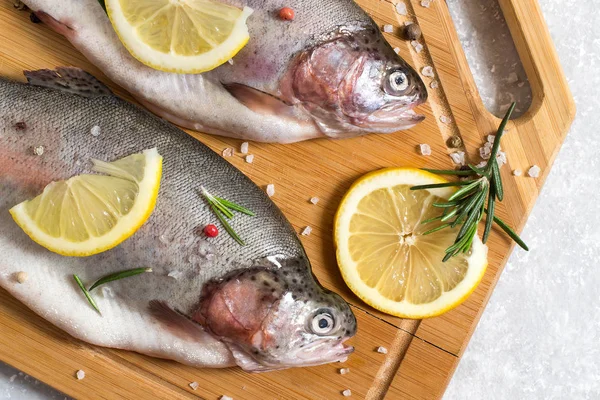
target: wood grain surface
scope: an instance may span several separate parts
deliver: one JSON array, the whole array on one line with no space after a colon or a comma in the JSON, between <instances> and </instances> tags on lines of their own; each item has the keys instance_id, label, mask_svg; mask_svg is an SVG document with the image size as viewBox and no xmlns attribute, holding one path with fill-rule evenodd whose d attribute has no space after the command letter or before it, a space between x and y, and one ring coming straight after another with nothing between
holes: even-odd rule
<instances>
[{"instance_id":1,"label":"wood grain surface","mask_svg":"<svg viewBox=\"0 0 600 400\"><path fill-rule=\"evenodd\" d=\"M382 314L363 303L346 287L337 269L332 240L332 221L339 201L354 180L371 170L392 166L447 168L452 166L445 140L452 135L461 135L470 161L479 162L477 151L487 135L494 132L499 122L483 107L444 0L434 0L429 8L422 7L419 0L408 1L409 16L400 16L395 12L394 3L383 0L357 0L379 24L393 24L397 29L386 37L405 59L419 71L426 65L433 66L439 87L430 91L430 100L420 109L428 118L413 130L389 135L373 135L340 141L318 140L291 145L251 144L251 153L256 155L254 164L246 164L240 154L227 159L260 186L273 182L276 187L275 201L298 230L309 224L314 232L302 238L318 278L327 287L339 293L352 304L359 323L359 332L351 342L357 349L348 362L262 374L248 374L236 368L221 370L198 369L129 352L96 347L74 339L40 318L4 291L0 290L0 359L74 397L81 399L175 399L198 398L213 400L225 394L236 399L343 399L341 392L350 388L353 398L380 399L387 395L388 399L436 399L441 397L476 325L514 245L500 232L494 231L489 242L489 266L481 285L464 304L440 317L422 321L403 320ZM500 216L520 231L524 225L574 116L575 107L536 0L499 0L533 89L533 104L525 115L509 124L502 146L508 155L509 165L501 168L507 195L498 210ZM9 0L0 2L0 76L23 81L22 70L71 65L85 69L110 85L119 96L132 100L131 96L113 84L64 39L43 25L30 23L29 13L16 11ZM407 42L402 40L399 27L407 20L420 24L424 34L424 50L417 54ZM219 153L226 147L238 149L241 141L191 133ZM526 171L533 163L543 168L540 178L513 177L509 171L518 168ZM416 150L418 143L429 143L433 151L432 157L421 157ZM77 381L73 375L79 368L86 372L85 380ZM379 345L391 349L387 356L374 351ZM316 195L322 200L315 206L307 201ZM350 368L350 374L340 375L337 370L342 367ZM441 115L451 117L451 124L440 123ZM187 385L194 380L200 384L195 392ZM432 78L424 78L429 89Z\"/></svg>"}]
</instances>

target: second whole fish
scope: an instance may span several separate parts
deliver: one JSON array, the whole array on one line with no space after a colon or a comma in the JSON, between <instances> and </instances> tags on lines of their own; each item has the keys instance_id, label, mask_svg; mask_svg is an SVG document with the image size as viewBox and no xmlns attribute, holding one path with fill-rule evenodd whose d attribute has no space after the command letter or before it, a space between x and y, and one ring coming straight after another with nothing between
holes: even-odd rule
<instances>
[{"instance_id":1,"label":"second whole fish","mask_svg":"<svg viewBox=\"0 0 600 400\"><path fill-rule=\"evenodd\" d=\"M226 2L240 7L247 6L254 10L248 21L251 41L228 63L204 74L186 75L158 71L144 65L131 56L119 40L98 0L23 0L40 19L64 36L111 79L130 92L151 111L181 126L208 133L256 141L287 143L322 137L343 138L372 133L390 133L412 127L424 118L412 109L427 100L427 91L420 77L389 45L372 19L353 0L231 0ZM282 6L295 9L294 21L283 21L275 14Z\"/></svg>"}]
</instances>

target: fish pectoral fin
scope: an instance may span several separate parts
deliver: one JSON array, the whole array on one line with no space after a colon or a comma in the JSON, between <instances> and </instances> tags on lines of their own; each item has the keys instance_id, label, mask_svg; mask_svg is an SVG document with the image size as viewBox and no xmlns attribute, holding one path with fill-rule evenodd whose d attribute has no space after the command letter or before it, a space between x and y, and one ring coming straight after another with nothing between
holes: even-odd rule
<instances>
[{"instance_id":1,"label":"fish pectoral fin","mask_svg":"<svg viewBox=\"0 0 600 400\"><path fill-rule=\"evenodd\" d=\"M236 99L245 106L256 113L281 116L292 115L294 107L285 102L277 97L246 85L237 83L232 83L230 84L223 84L224 88Z\"/></svg>"},{"instance_id":2,"label":"fish pectoral fin","mask_svg":"<svg viewBox=\"0 0 600 400\"><path fill-rule=\"evenodd\" d=\"M30 84L35 86L46 87L71 93L90 98L106 96L113 96L112 92L107 86L92 75L81 69L73 67L59 67L54 70L45 69L33 71L24 71L24 74Z\"/></svg>"},{"instance_id":3,"label":"fish pectoral fin","mask_svg":"<svg viewBox=\"0 0 600 400\"><path fill-rule=\"evenodd\" d=\"M169 307L165 302L157 300L152 300L149 304L149 309L152 315L168 329L173 334L187 340L196 340L207 334L202 327L188 318Z\"/></svg>"}]
</instances>

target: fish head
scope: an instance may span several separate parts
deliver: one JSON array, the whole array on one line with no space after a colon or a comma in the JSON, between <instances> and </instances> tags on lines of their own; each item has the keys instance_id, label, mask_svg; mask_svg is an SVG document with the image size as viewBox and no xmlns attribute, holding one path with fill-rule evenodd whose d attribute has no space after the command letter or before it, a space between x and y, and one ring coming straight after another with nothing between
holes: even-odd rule
<instances>
[{"instance_id":1,"label":"fish head","mask_svg":"<svg viewBox=\"0 0 600 400\"><path fill-rule=\"evenodd\" d=\"M379 31L373 28L354 31L340 30L333 38L324 41L299 55L283 85L285 94L292 98L290 102L302 105L310 114L317 125L324 134L331 137L347 137L365 133L390 133L410 128L423 120L424 116L416 114L412 109L427 100L427 90L418 73L395 52L385 40Z\"/></svg>"},{"instance_id":2,"label":"fish head","mask_svg":"<svg viewBox=\"0 0 600 400\"><path fill-rule=\"evenodd\" d=\"M279 269L251 269L230 276L217 283L212 284L203 294L200 307L193 317L212 334L228 345L239 366L248 371L268 371L300 366L309 366L345 360L353 351L353 347L345 345L345 341L355 335L357 326L355 317L347 303L338 295L321 287L310 273L308 267L295 268L283 267Z\"/></svg>"}]
</instances>

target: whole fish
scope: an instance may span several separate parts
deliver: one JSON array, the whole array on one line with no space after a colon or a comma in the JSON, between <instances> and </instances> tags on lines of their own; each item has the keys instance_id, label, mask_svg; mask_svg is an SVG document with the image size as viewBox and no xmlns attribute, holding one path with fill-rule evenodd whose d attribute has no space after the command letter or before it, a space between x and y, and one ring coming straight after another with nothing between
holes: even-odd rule
<instances>
[{"instance_id":1,"label":"whole fish","mask_svg":"<svg viewBox=\"0 0 600 400\"><path fill-rule=\"evenodd\" d=\"M427 100L427 91L418 74L391 48L372 19L352 0L226 0L229 4L252 7L254 11L248 21L251 41L228 63L204 74L187 75L163 72L147 67L132 57L119 40L98 0L22 0L46 23L65 37L112 80L130 92L151 111L181 126L208 133L257 141L287 143L321 137L343 138L370 133L391 133L414 126L424 118L413 111L414 107ZM295 9L294 21L282 21L275 12L284 6Z\"/></svg>"},{"instance_id":2,"label":"whole fish","mask_svg":"<svg viewBox=\"0 0 600 400\"><path fill-rule=\"evenodd\" d=\"M261 190L240 172L205 146L175 127L146 111L115 97L92 76L74 68L63 68L56 72L47 70L27 73L30 82L63 87L63 91L0 80L0 260L0 285L41 316L77 338L97 345L126 349L202 367L225 367L237 365L249 371L262 371L326 363L345 359L354 349L342 343L356 333L356 320L348 304L338 295L321 287L311 272L310 263L294 230L279 210ZM164 160L162 182L155 210L149 220L130 238L115 248L94 256L78 258L57 255L36 244L13 221L8 211L12 206L36 196L51 182L90 172L90 158L112 161L150 148L157 148ZM198 231L217 219L200 195L201 185L214 194L250 208L257 216L236 215L230 224L247 243L243 247L226 234L206 240ZM73 279L75 273L88 284L110 273L138 267L151 267L153 272L113 282L104 291L94 290L102 316L92 309ZM16 273L25 271L29 277L25 283L17 283ZM37 156L31 149L43 145L44 152Z\"/></svg>"}]
</instances>

